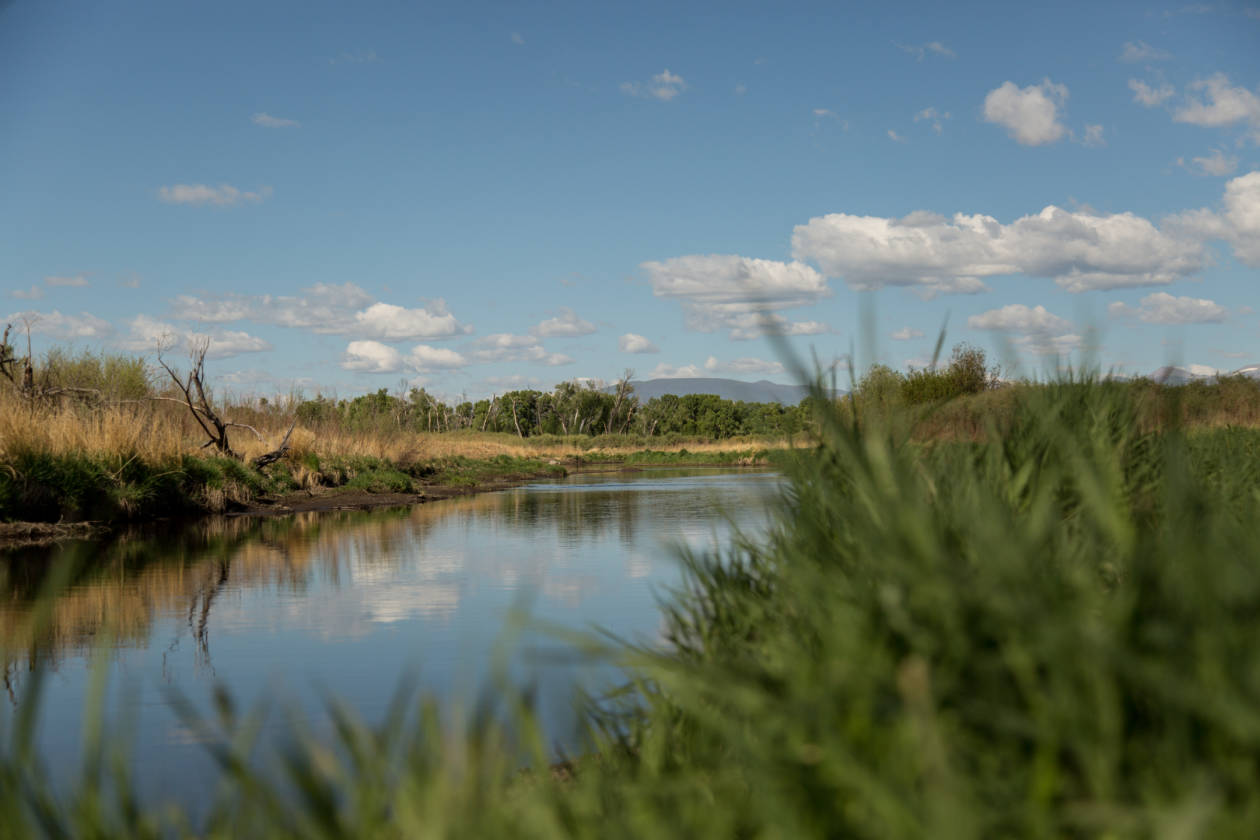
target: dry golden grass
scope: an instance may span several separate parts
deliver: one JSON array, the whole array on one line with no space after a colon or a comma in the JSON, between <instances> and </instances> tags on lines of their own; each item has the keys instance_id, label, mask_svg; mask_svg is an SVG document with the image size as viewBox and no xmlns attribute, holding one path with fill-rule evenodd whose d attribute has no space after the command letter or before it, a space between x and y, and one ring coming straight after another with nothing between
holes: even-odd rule
<instances>
[{"instance_id":1,"label":"dry golden grass","mask_svg":"<svg viewBox=\"0 0 1260 840\"><path fill-rule=\"evenodd\" d=\"M94 408L67 403L33 405L9 393L0 393L0 462L20 452L91 455L159 461L187 454L213 454L202 447L206 437L187 411L172 403L141 402ZM590 447L551 438L541 442L499 433L472 432L430 433L377 430L355 431L339 428L310 429L298 426L289 438L293 461L312 453L322 458L336 456L370 456L404 464L435 458L463 457L481 459L503 456L563 459L577 455L624 455L644 448L632 444ZM283 416L248 412L245 419L263 436L261 440L247 428L230 429L231 447L247 460L275 448L288 430ZM788 440L754 441L735 439L715 442L685 441L671 444L651 442L655 450L723 453L758 448L788 447ZM230 408L223 416L235 419Z\"/></svg>"}]
</instances>

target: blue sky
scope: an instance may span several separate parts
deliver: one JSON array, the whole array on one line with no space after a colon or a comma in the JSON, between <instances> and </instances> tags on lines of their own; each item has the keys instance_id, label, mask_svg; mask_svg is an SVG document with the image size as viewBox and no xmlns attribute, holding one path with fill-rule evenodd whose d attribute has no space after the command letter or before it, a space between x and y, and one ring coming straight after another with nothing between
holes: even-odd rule
<instances>
[{"instance_id":1,"label":"blue sky","mask_svg":"<svg viewBox=\"0 0 1260 840\"><path fill-rule=\"evenodd\" d=\"M213 374L233 390L355 393L412 382L444 395L479 395L585 377L696 375L789 381L764 332L781 331L801 354L922 366L948 317L948 344L969 340L1033 373L1087 356L1124 372L1147 372L1169 361L1228 371L1260 358L1260 5L1054 4L658 4L532 4L15 2L0 6L0 275L8 320L32 324L35 341L150 353L162 341L176 359L199 337L209 337Z\"/></svg>"}]
</instances>

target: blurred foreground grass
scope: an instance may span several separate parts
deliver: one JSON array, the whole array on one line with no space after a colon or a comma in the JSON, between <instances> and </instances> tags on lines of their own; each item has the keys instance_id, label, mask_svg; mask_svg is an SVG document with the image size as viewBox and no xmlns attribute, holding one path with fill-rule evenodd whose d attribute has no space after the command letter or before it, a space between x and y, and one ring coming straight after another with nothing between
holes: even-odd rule
<instances>
[{"instance_id":1,"label":"blurred foreground grass","mask_svg":"<svg viewBox=\"0 0 1260 840\"><path fill-rule=\"evenodd\" d=\"M735 542L720 556L687 556L687 581L666 607L669 647L649 650L587 640L574 645L625 664L634 679L622 695L587 702L588 741L580 757L559 766L533 721L527 697L491 693L457 735L403 685L384 723L367 727L333 701L334 740L313 738L294 723L292 745L270 759L251 758L258 722L222 697L211 720L184 713L224 769L207 822L194 827L176 810L136 802L125 772L127 743L99 713L102 686L89 710L82 783L55 796L33 745L40 679L30 679L0 743L0 831L7 836L132 837L198 834L220 837L760 837L961 838L983 837L1218 838L1260 837L1260 432L1252 429L1146 430L1125 392L1091 381L1066 381L1018 392L1008 422L971 442L910 442L909 425L847 406L818 418L817 444L786 463L790 484L768 539Z\"/></svg>"}]
</instances>

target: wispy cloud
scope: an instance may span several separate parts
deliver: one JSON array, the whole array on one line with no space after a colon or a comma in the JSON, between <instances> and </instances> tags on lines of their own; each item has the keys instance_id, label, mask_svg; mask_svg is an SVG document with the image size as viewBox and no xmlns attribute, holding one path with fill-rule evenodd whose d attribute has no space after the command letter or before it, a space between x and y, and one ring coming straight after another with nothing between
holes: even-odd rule
<instances>
[{"instance_id":1,"label":"wispy cloud","mask_svg":"<svg viewBox=\"0 0 1260 840\"><path fill-rule=\"evenodd\" d=\"M893 42L896 47L913 56L919 61L923 61L928 55L946 58L956 58L955 52L939 41L932 41L921 45L910 45Z\"/></svg>"},{"instance_id":2,"label":"wispy cloud","mask_svg":"<svg viewBox=\"0 0 1260 840\"><path fill-rule=\"evenodd\" d=\"M1096 124L1086 124L1084 128L1083 136L1080 142L1087 147L1099 147L1107 145L1104 135L1104 126Z\"/></svg>"},{"instance_id":3,"label":"wispy cloud","mask_svg":"<svg viewBox=\"0 0 1260 840\"><path fill-rule=\"evenodd\" d=\"M943 121L951 119L951 114L947 111L942 112L933 107L928 107L916 113L914 117L914 122L926 121L930 123L933 131L938 135L943 132Z\"/></svg>"},{"instance_id":4,"label":"wispy cloud","mask_svg":"<svg viewBox=\"0 0 1260 840\"><path fill-rule=\"evenodd\" d=\"M87 312L82 312L78 315L63 314L58 310L43 312L29 310L11 314L4 319L4 323L29 324L32 334L44 334L60 340L103 338L112 334L114 329L109 322Z\"/></svg>"},{"instance_id":5,"label":"wispy cloud","mask_svg":"<svg viewBox=\"0 0 1260 840\"><path fill-rule=\"evenodd\" d=\"M23 300L35 300L43 298L44 294L43 288L38 285L33 285L27 289L16 289L9 292L12 298Z\"/></svg>"},{"instance_id":6,"label":"wispy cloud","mask_svg":"<svg viewBox=\"0 0 1260 840\"><path fill-rule=\"evenodd\" d=\"M535 362L550 366L570 364L576 360L565 354L547 352L536 336L500 333L486 336L474 342L471 356L474 361L486 363L501 362Z\"/></svg>"},{"instance_id":7,"label":"wispy cloud","mask_svg":"<svg viewBox=\"0 0 1260 840\"><path fill-rule=\"evenodd\" d=\"M890 334L890 337L894 340L903 341L916 339L924 337L924 333L920 330L906 326Z\"/></svg>"},{"instance_id":8,"label":"wispy cloud","mask_svg":"<svg viewBox=\"0 0 1260 840\"><path fill-rule=\"evenodd\" d=\"M380 60L374 49L368 49L366 50L360 50L346 51L329 60L329 63L334 65L341 64L355 64L372 63Z\"/></svg>"},{"instance_id":9,"label":"wispy cloud","mask_svg":"<svg viewBox=\"0 0 1260 840\"><path fill-rule=\"evenodd\" d=\"M623 82L620 86L620 90L627 95L637 97L654 98L661 101L671 101L688 87L682 77L666 69L660 73L653 76L648 83L634 82Z\"/></svg>"},{"instance_id":10,"label":"wispy cloud","mask_svg":"<svg viewBox=\"0 0 1260 840\"><path fill-rule=\"evenodd\" d=\"M906 142L906 138L892 129L887 129L887 135L892 142L902 143Z\"/></svg>"},{"instance_id":11,"label":"wispy cloud","mask_svg":"<svg viewBox=\"0 0 1260 840\"><path fill-rule=\"evenodd\" d=\"M251 120L254 124L265 127L270 128L300 127L301 123L295 120L276 117L264 112L259 112L252 115Z\"/></svg>"},{"instance_id":12,"label":"wispy cloud","mask_svg":"<svg viewBox=\"0 0 1260 840\"><path fill-rule=\"evenodd\" d=\"M129 333L117 342L124 349L140 352L159 350L184 351L203 341L207 347L207 359L225 359L249 353L264 352L274 348L265 340L242 331L218 330L211 333L202 333L182 328L141 313L128 321Z\"/></svg>"},{"instance_id":13,"label":"wispy cloud","mask_svg":"<svg viewBox=\"0 0 1260 840\"><path fill-rule=\"evenodd\" d=\"M510 36L511 42L517 45L524 45L526 42L523 36L518 32L512 32Z\"/></svg>"},{"instance_id":14,"label":"wispy cloud","mask_svg":"<svg viewBox=\"0 0 1260 840\"><path fill-rule=\"evenodd\" d=\"M1142 41L1135 42L1125 42L1119 60L1130 63L1136 63L1168 60L1172 58L1171 53L1154 47Z\"/></svg>"},{"instance_id":15,"label":"wispy cloud","mask_svg":"<svg viewBox=\"0 0 1260 840\"><path fill-rule=\"evenodd\" d=\"M429 301L424 307L408 308L374 300L363 288L351 283L338 285L317 283L296 296L248 295L233 294L219 297L178 296L171 301L173 317L186 320L219 323L247 320L312 331L321 334L337 334L388 341L447 338L471 332L471 328L459 322L440 299Z\"/></svg>"},{"instance_id":16,"label":"wispy cloud","mask_svg":"<svg viewBox=\"0 0 1260 840\"><path fill-rule=\"evenodd\" d=\"M226 183L213 188L204 184L176 184L171 186L163 186L159 188L158 195L161 201L172 204L230 206L242 203L259 203L270 197L274 190L269 186L265 186L255 191L244 191Z\"/></svg>"},{"instance_id":17,"label":"wispy cloud","mask_svg":"<svg viewBox=\"0 0 1260 840\"><path fill-rule=\"evenodd\" d=\"M714 356L709 356L704 365L705 370L711 374L727 374L746 375L750 374L763 375L780 375L785 373L784 365L776 361L769 361L753 357L745 357L723 362L719 360Z\"/></svg>"},{"instance_id":18,"label":"wispy cloud","mask_svg":"<svg viewBox=\"0 0 1260 840\"><path fill-rule=\"evenodd\" d=\"M1236 156L1229 156L1219 148L1213 150L1209 155L1192 158L1190 164L1186 163L1183 157L1177 159L1178 165L1197 175L1214 176L1221 177L1231 175L1237 168L1239 160Z\"/></svg>"},{"instance_id":19,"label":"wispy cloud","mask_svg":"<svg viewBox=\"0 0 1260 840\"><path fill-rule=\"evenodd\" d=\"M90 284L85 275L81 274L70 276L48 276L44 278L45 284L50 287L72 287L79 288L86 287Z\"/></svg>"},{"instance_id":20,"label":"wispy cloud","mask_svg":"<svg viewBox=\"0 0 1260 840\"><path fill-rule=\"evenodd\" d=\"M1134 92L1134 101L1147 107L1157 107L1175 95L1174 87L1166 83L1162 83L1157 86L1152 86L1138 79L1130 79L1128 83L1129 88Z\"/></svg>"}]
</instances>

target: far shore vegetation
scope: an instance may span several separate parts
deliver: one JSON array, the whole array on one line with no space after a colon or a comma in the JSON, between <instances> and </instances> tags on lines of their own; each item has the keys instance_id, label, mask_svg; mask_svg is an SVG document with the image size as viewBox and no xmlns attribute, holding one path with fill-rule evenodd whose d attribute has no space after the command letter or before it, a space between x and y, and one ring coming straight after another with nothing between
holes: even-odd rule
<instances>
[{"instance_id":1,"label":"far shore vegetation","mask_svg":"<svg viewBox=\"0 0 1260 840\"><path fill-rule=\"evenodd\" d=\"M815 433L819 393L794 405L737 402L710 395L662 396L642 402L634 395L629 373L605 389L590 383L562 382L549 391L522 388L474 401L443 402L423 389L379 390L351 398L295 394L246 397L215 388L204 372L205 347L182 366L170 360L55 347L40 355L20 355L7 333L0 356L0 521L71 522L128 520L238 510L298 493L422 494L433 488L476 488L562 474L575 468L665 465L767 465ZM960 344L942 365L904 372L873 366L835 406L843 416L879 415L917 442L974 441L1007 433L1019 415L1018 406L1046 384L1002 381L979 349ZM1154 431L1174 424L1194 429L1260 426L1260 383L1242 376L1173 387L1143 379L1098 383L1130 407L1140 431Z\"/></svg>"}]
</instances>

